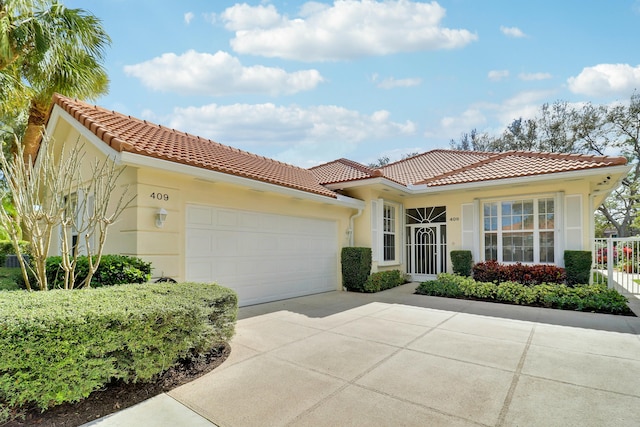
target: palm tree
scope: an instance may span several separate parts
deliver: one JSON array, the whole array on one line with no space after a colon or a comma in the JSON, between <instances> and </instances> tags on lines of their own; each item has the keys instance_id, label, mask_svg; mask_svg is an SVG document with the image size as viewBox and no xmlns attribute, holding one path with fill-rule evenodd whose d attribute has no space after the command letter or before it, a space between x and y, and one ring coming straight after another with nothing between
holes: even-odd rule
<instances>
[{"instance_id":1,"label":"palm tree","mask_svg":"<svg viewBox=\"0 0 640 427\"><path fill-rule=\"evenodd\" d=\"M69 9L56 0L0 0L0 95L3 99L2 114L13 113L21 109L28 109L28 119L22 140L25 161L35 158L43 128L50 108L53 94L58 93L82 99L94 99L108 91L108 76L102 64L106 48L111 41L98 18L82 9ZM4 104L4 99L12 101Z\"/></svg>"}]
</instances>

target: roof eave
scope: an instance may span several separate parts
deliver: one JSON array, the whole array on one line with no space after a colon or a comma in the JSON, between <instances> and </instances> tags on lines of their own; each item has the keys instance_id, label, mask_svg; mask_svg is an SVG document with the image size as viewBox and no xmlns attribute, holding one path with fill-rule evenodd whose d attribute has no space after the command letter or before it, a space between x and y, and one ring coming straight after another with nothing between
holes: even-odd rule
<instances>
[{"instance_id":1,"label":"roof eave","mask_svg":"<svg viewBox=\"0 0 640 427\"><path fill-rule=\"evenodd\" d=\"M444 191L453 191L470 190L484 188L491 186L510 186L556 180L564 180L570 178L579 178L610 174L615 175L619 174L621 178L616 181L617 185L610 186L610 191L617 187L622 178L631 170L632 165L617 165L554 173L480 181L465 183L434 186L430 186L423 184L405 186L385 178L380 177L329 184L325 185L329 189L335 190L369 186L372 185L380 184L409 195L416 195L434 193L440 193Z\"/></svg>"},{"instance_id":2,"label":"roof eave","mask_svg":"<svg viewBox=\"0 0 640 427\"><path fill-rule=\"evenodd\" d=\"M351 188L362 187L379 184L400 192L408 194L412 194L411 186L408 187L384 177L374 177L370 178L365 178L354 180L338 182L339 183L324 184L325 187L332 190L339 190Z\"/></svg>"},{"instance_id":3,"label":"roof eave","mask_svg":"<svg viewBox=\"0 0 640 427\"><path fill-rule=\"evenodd\" d=\"M145 167L159 169L164 171L177 173L210 182L218 182L242 186L257 191L262 191L280 194L298 199L308 200L330 205L334 205L356 209L364 209L364 201L336 194L335 198L319 194L248 178L174 162L146 156L129 152L122 152L120 155L122 164L137 167Z\"/></svg>"},{"instance_id":4,"label":"roof eave","mask_svg":"<svg viewBox=\"0 0 640 427\"><path fill-rule=\"evenodd\" d=\"M414 193L424 193L461 190L468 190L481 188L489 186L509 186L548 181L563 180L570 178L579 178L609 174L616 175L620 174L622 178L631 170L632 165L615 165L601 167L545 174L498 179L465 183L434 186L430 186L423 184L411 187ZM619 183L621 179L615 181ZM611 186L612 189L617 186Z\"/></svg>"},{"instance_id":5,"label":"roof eave","mask_svg":"<svg viewBox=\"0 0 640 427\"><path fill-rule=\"evenodd\" d=\"M47 134L52 134L58 122L62 118L67 122L94 146L106 156L112 158L117 164L128 165L136 167L142 166L183 173L198 178L210 181L230 183L240 185L259 191L267 191L286 195L296 198L310 200L327 204L359 209L364 208L364 201L336 194L336 198L319 194L238 176L201 168L128 152L120 152L109 146L83 125L76 120L66 111L58 105L54 105L46 127Z\"/></svg>"}]
</instances>

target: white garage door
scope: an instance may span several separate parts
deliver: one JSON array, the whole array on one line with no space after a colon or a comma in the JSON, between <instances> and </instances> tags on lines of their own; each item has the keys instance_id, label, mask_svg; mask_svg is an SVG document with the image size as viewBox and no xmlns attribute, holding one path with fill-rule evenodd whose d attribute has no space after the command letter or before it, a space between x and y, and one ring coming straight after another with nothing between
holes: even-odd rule
<instances>
[{"instance_id":1,"label":"white garage door","mask_svg":"<svg viewBox=\"0 0 640 427\"><path fill-rule=\"evenodd\" d=\"M205 282L214 282L237 291L241 306L333 290L337 290L338 246L336 222L290 216L269 214L205 206L189 205L187 209L186 240L186 281Z\"/></svg>"}]
</instances>

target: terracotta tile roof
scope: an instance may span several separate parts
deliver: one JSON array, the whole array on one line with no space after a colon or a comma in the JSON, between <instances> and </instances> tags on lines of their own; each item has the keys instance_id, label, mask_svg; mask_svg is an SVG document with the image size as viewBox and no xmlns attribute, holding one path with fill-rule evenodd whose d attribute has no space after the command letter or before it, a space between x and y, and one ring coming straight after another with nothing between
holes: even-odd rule
<instances>
[{"instance_id":1,"label":"terracotta tile roof","mask_svg":"<svg viewBox=\"0 0 640 427\"><path fill-rule=\"evenodd\" d=\"M343 158L311 168L308 170L312 171L322 185L340 182L345 182L382 176L382 174L379 170L370 168L359 163L346 159Z\"/></svg>"},{"instance_id":2,"label":"terracotta tile roof","mask_svg":"<svg viewBox=\"0 0 640 427\"><path fill-rule=\"evenodd\" d=\"M512 151L499 153L447 150L437 149L390 164L377 169L372 169L345 159L340 159L311 169L316 175L322 184L333 184L358 180L381 176L406 186L424 184L429 187L496 180L600 168L610 166L626 165L627 161L624 157L615 157L554 153L524 152Z\"/></svg>"},{"instance_id":3,"label":"terracotta tile roof","mask_svg":"<svg viewBox=\"0 0 640 427\"><path fill-rule=\"evenodd\" d=\"M321 185L316 177L311 171L266 158L195 136L72 99L55 94L53 101L104 142L119 152L128 152L255 180L329 197L336 198L337 194Z\"/></svg>"},{"instance_id":4,"label":"terracotta tile roof","mask_svg":"<svg viewBox=\"0 0 640 427\"><path fill-rule=\"evenodd\" d=\"M615 157L571 154L509 151L501 153L493 153L487 158L474 164L445 173L416 183L431 186L438 186L523 177L600 168L605 167L627 165L627 160L623 157Z\"/></svg>"},{"instance_id":5,"label":"terracotta tile roof","mask_svg":"<svg viewBox=\"0 0 640 427\"><path fill-rule=\"evenodd\" d=\"M496 153L445 150L437 149L399 161L385 166L380 169L383 175L388 178L404 185L409 185L423 182L452 171L463 169L481 161L488 159Z\"/></svg>"}]
</instances>

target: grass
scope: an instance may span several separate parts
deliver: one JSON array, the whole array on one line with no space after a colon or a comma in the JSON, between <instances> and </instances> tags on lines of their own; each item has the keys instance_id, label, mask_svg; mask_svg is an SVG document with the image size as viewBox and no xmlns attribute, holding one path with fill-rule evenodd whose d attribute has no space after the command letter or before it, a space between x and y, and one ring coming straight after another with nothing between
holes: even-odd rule
<instances>
[{"instance_id":1,"label":"grass","mask_svg":"<svg viewBox=\"0 0 640 427\"><path fill-rule=\"evenodd\" d=\"M0 267L0 290L18 290L20 289L16 282L16 278L20 273L20 268L16 268Z\"/></svg>"}]
</instances>

